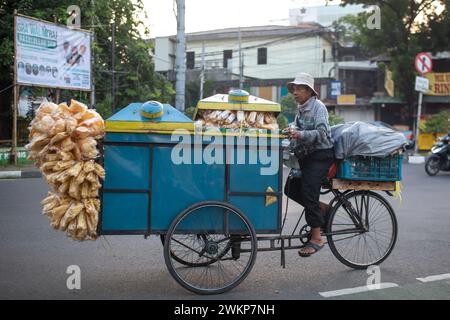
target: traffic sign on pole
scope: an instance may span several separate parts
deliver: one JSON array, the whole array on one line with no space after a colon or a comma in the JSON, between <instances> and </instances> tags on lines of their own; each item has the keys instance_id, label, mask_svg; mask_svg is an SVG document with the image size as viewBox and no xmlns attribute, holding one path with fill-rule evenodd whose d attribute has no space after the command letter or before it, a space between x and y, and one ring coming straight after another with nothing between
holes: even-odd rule
<instances>
[{"instance_id":1,"label":"traffic sign on pole","mask_svg":"<svg viewBox=\"0 0 450 320\"><path fill-rule=\"evenodd\" d=\"M422 105L423 93L427 91L428 87L428 80L424 78L420 77L416 77L415 90L419 91L418 104L415 135L415 143L414 154L417 154L418 150L418 137L420 132L419 127L420 129L420 122ZM422 52L417 54L415 61L415 68L422 76L427 73L431 72L432 68L432 60L430 55L424 52Z\"/></svg>"},{"instance_id":2,"label":"traffic sign on pole","mask_svg":"<svg viewBox=\"0 0 450 320\"><path fill-rule=\"evenodd\" d=\"M429 81L427 78L421 77L416 76L415 89L415 90L419 92L426 93L429 89Z\"/></svg>"},{"instance_id":3,"label":"traffic sign on pole","mask_svg":"<svg viewBox=\"0 0 450 320\"><path fill-rule=\"evenodd\" d=\"M423 75L424 74L431 72L432 68L432 60L430 55L424 52L420 52L422 53L417 54L415 61L415 67L418 72Z\"/></svg>"}]
</instances>

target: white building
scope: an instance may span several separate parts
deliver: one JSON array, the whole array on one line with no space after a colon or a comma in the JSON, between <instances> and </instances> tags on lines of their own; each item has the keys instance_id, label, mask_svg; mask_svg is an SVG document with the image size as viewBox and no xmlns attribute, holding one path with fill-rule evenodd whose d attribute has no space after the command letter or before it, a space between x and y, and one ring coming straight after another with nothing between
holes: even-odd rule
<instances>
[{"instance_id":1,"label":"white building","mask_svg":"<svg viewBox=\"0 0 450 320\"><path fill-rule=\"evenodd\" d=\"M329 109L344 117L345 121L361 120L370 121L376 119L373 107L369 102L376 85L377 65L369 61L353 47L344 47L340 45L336 57L332 55L332 40L329 30L316 23L302 23L295 26L268 26L244 27L240 29L243 75L245 79L244 88L254 95L269 100L280 102L281 98L288 94L286 84L294 78L298 72L309 72L315 79L315 90L319 93L319 97ZM200 81L200 73L202 69L202 57L204 57L206 79L213 80L217 86L217 93L227 93L229 89L239 87L240 62L239 55L239 28L213 30L186 34L186 50L187 82ZM155 38L155 71L167 73L169 79L174 80L175 52L175 36ZM338 102L336 98L331 96L331 82L334 78L342 81L341 95L355 96L352 102Z\"/></svg>"},{"instance_id":2,"label":"white building","mask_svg":"<svg viewBox=\"0 0 450 320\"><path fill-rule=\"evenodd\" d=\"M269 26L245 27L240 29L243 66L243 74L246 79L261 80L257 85L252 80L251 93L270 100L279 100L281 96L288 94L285 85L287 81L293 79L298 72L306 72L318 79L316 90L322 92L321 96L325 99L328 89L321 79L328 79L333 75L332 41L327 31L317 24L304 24L297 26ZM226 80L237 80L240 72L239 65L239 28L230 28L186 34L186 52L188 72L202 69L202 51L204 46L205 70L215 70L226 75ZM155 38L155 71L166 71L173 70L174 37Z\"/></svg>"}]
</instances>

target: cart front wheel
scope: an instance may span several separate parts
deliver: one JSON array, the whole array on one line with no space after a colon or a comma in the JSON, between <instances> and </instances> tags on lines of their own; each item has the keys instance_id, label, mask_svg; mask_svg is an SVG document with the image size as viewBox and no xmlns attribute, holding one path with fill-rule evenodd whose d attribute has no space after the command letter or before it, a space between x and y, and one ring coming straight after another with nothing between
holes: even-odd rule
<instances>
[{"instance_id":1,"label":"cart front wheel","mask_svg":"<svg viewBox=\"0 0 450 320\"><path fill-rule=\"evenodd\" d=\"M225 292L235 287L244 280L251 270L255 261L257 250L256 234L252 225L242 212L237 208L225 202L205 201L196 204L186 209L175 218L166 234L164 244L164 256L166 265L170 273L179 284L188 290L200 294L216 294Z\"/></svg>"}]
</instances>

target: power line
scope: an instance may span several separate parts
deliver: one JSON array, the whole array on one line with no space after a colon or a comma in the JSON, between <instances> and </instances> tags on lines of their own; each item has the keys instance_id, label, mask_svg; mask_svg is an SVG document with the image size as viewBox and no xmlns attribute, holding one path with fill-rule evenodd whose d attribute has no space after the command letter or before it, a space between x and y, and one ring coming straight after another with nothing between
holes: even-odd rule
<instances>
[{"instance_id":1,"label":"power line","mask_svg":"<svg viewBox=\"0 0 450 320\"><path fill-rule=\"evenodd\" d=\"M293 40L295 40L295 38L299 38L305 35L313 33L320 33L320 31L314 30L313 31L305 33L292 35L279 39L277 39L258 44L245 47L242 47L242 50L254 49L255 48L264 47L281 42L287 42ZM205 56L221 54L224 52L222 51L215 51L211 52L205 53ZM230 49L234 52L238 52L240 50L238 49ZM200 56L200 54L196 54L196 56Z\"/></svg>"}]
</instances>

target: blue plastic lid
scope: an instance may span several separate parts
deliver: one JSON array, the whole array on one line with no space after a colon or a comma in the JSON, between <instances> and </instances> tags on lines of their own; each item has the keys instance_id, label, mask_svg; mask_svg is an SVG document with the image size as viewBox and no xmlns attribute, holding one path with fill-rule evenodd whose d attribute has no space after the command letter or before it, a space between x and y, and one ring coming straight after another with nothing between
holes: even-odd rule
<instances>
[{"instance_id":1,"label":"blue plastic lid","mask_svg":"<svg viewBox=\"0 0 450 320\"><path fill-rule=\"evenodd\" d=\"M152 119L159 118L164 114L164 108L162 104L160 102L156 101L148 101L144 103L143 103L141 107L141 112L140 112L143 117Z\"/></svg>"}]
</instances>

